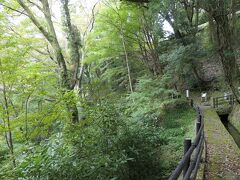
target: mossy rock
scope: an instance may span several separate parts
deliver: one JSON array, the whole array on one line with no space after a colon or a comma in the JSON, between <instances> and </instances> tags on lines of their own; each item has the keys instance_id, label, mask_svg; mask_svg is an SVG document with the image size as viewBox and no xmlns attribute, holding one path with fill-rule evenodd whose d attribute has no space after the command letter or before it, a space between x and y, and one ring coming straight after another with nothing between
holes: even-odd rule
<instances>
[{"instance_id":1,"label":"mossy rock","mask_svg":"<svg viewBox=\"0 0 240 180\"><path fill-rule=\"evenodd\" d=\"M235 105L232 110L232 111L229 116L229 120L234 127L240 132L240 105Z\"/></svg>"},{"instance_id":2,"label":"mossy rock","mask_svg":"<svg viewBox=\"0 0 240 180\"><path fill-rule=\"evenodd\" d=\"M221 105L223 106L219 106L218 108L215 108L216 112L220 115L230 114L231 110L232 112L232 107L228 105Z\"/></svg>"}]
</instances>

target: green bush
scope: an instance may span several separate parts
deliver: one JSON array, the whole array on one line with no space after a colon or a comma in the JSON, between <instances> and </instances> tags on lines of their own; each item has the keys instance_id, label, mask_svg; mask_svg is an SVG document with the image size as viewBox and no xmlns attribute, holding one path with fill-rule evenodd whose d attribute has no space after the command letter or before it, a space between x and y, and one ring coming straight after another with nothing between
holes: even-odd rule
<instances>
[{"instance_id":1,"label":"green bush","mask_svg":"<svg viewBox=\"0 0 240 180\"><path fill-rule=\"evenodd\" d=\"M135 179L153 177L159 177L161 161L160 158L160 147L164 141L161 134L162 130L159 128L149 126L140 122L131 121L127 121L125 117L112 105L105 104L99 107L92 108L88 112L87 119L82 122L78 125L65 127L64 133L52 136L47 142L43 142L40 146L36 146L30 151L24 154L18 162L19 164L17 171L19 177L30 178L43 178L56 179L56 177L62 177L62 179Z\"/></svg>"},{"instance_id":2,"label":"green bush","mask_svg":"<svg viewBox=\"0 0 240 180\"><path fill-rule=\"evenodd\" d=\"M39 144L29 144L17 155L17 167L12 171L4 172L4 177L16 177L26 179L93 179L152 179L167 179L172 170L176 167L178 162L182 156L182 143L185 135L193 130L193 121L195 117L194 111L190 109L185 101L181 99L173 99L169 98L169 93L175 92L164 88L159 88L158 80L142 79L138 83L137 91L126 98L117 99L109 95L108 100L104 99L95 104L82 102L83 115L85 119L76 124L66 123L58 123L53 126L59 130L53 134Z\"/></svg>"}]
</instances>

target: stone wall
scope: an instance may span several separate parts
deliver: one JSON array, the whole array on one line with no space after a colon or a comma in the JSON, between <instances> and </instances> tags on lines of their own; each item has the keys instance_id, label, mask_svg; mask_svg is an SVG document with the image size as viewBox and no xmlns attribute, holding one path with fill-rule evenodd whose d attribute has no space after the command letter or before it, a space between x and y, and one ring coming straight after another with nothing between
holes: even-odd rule
<instances>
[{"instance_id":1,"label":"stone wall","mask_svg":"<svg viewBox=\"0 0 240 180\"><path fill-rule=\"evenodd\" d=\"M233 108L232 112L230 113L229 118L228 118L232 125L240 132L240 105L235 105Z\"/></svg>"}]
</instances>

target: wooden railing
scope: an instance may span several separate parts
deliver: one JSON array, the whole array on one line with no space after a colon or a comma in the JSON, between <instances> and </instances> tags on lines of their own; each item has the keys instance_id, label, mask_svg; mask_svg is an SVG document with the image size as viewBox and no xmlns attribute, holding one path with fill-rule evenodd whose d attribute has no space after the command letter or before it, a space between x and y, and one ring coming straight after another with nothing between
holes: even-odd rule
<instances>
[{"instance_id":1,"label":"wooden railing","mask_svg":"<svg viewBox=\"0 0 240 180\"><path fill-rule=\"evenodd\" d=\"M236 99L235 98L232 94L229 94L224 96L218 97L214 97L213 100L213 108L217 108L222 105L228 104L232 106L233 105L234 105Z\"/></svg>"},{"instance_id":2,"label":"wooden railing","mask_svg":"<svg viewBox=\"0 0 240 180\"><path fill-rule=\"evenodd\" d=\"M196 131L196 135L195 139L192 143L190 139L185 139L184 142L184 155L182 159L179 163L175 170L174 170L169 178L169 180L177 180L182 174L183 180L187 180L192 179L190 180L195 180L196 178L200 163L204 146L205 141L204 140L204 117L202 111L199 107L200 106L193 105L193 106L197 113Z\"/></svg>"}]
</instances>

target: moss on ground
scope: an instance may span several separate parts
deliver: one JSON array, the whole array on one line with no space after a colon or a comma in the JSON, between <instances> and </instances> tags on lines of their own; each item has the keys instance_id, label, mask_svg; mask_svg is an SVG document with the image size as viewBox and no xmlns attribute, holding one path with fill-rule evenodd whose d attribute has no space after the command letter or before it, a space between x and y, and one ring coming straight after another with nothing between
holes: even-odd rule
<instances>
[{"instance_id":1,"label":"moss on ground","mask_svg":"<svg viewBox=\"0 0 240 180\"><path fill-rule=\"evenodd\" d=\"M234 127L240 132L240 105L235 105L232 111L229 116L229 120Z\"/></svg>"},{"instance_id":2,"label":"moss on ground","mask_svg":"<svg viewBox=\"0 0 240 180\"><path fill-rule=\"evenodd\" d=\"M217 114L214 110L210 109L205 109L204 112L205 122L205 126L204 128L205 132L205 136L207 144L207 164L206 169L205 178L213 180L224 179L228 180L231 179L240 179L240 151L233 139L224 126L221 122Z\"/></svg>"}]
</instances>

